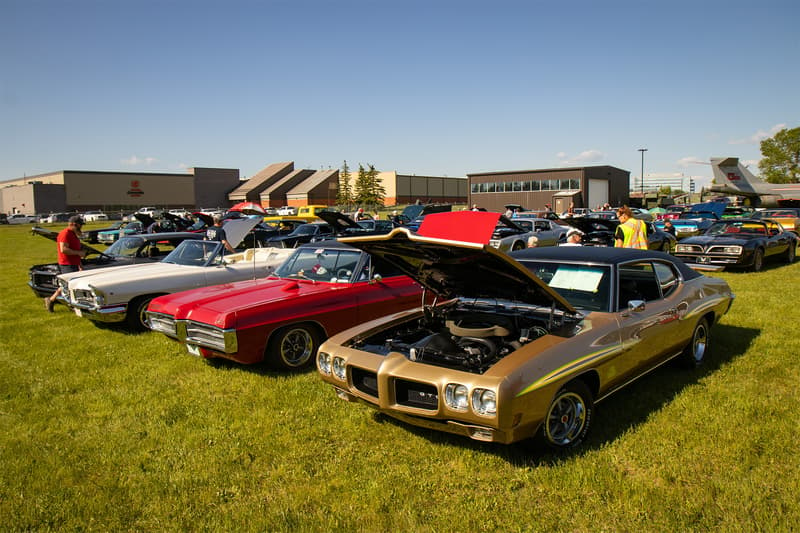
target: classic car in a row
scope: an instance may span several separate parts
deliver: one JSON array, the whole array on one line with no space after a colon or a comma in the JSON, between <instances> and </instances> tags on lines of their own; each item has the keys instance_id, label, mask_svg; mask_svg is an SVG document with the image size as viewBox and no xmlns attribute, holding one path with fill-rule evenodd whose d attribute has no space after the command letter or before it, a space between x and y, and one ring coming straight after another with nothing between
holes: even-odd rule
<instances>
[{"instance_id":1,"label":"classic car in a row","mask_svg":"<svg viewBox=\"0 0 800 533\"><path fill-rule=\"evenodd\" d=\"M761 271L765 260L779 258L788 263L794 262L798 243L797 235L784 229L776 222L769 220L739 219L726 219L713 224L704 234L684 239L677 244L674 255L686 262L732 268L750 268L754 271Z\"/></svg>"},{"instance_id":2,"label":"classic car in a row","mask_svg":"<svg viewBox=\"0 0 800 533\"><path fill-rule=\"evenodd\" d=\"M552 220L540 218L520 216L510 219L501 215L490 240L489 244L498 249L507 252L519 250L527 247L546 246L554 246L564 241L569 227L559 224Z\"/></svg>"},{"instance_id":3,"label":"classic car in a row","mask_svg":"<svg viewBox=\"0 0 800 533\"><path fill-rule=\"evenodd\" d=\"M367 254L333 240L301 246L268 278L243 281L171 294L154 299L147 310L147 324L152 330L160 332L185 344L189 353L207 358L225 358L246 364L266 361L275 368L292 370L305 367L313 361L320 342L332 334L385 315L419 306L422 300L422 289L409 278L379 262L373 262Z\"/></svg>"},{"instance_id":4,"label":"classic car in a row","mask_svg":"<svg viewBox=\"0 0 800 533\"><path fill-rule=\"evenodd\" d=\"M781 225L784 230L793 232L800 236L800 208L775 208L773 209L766 209L754 212L748 217L759 220L771 220Z\"/></svg>"},{"instance_id":5,"label":"classic car in a row","mask_svg":"<svg viewBox=\"0 0 800 533\"><path fill-rule=\"evenodd\" d=\"M387 236L344 238L347 243L396 266L438 298L438 303L398 313L343 331L322 344L316 359L318 373L343 400L363 402L388 415L417 426L458 434L482 441L510 443L538 435L553 448L569 448L584 440L593 418L594 403L674 357L682 357L690 367L702 364L708 352L710 328L728 311L734 296L724 280L701 275L670 255L659 252L603 247L554 247L530 248L506 255L487 245L418 236L399 227Z\"/></svg>"},{"instance_id":6,"label":"classic car in a row","mask_svg":"<svg viewBox=\"0 0 800 533\"><path fill-rule=\"evenodd\" d=\"M82 270L92 270L98 268L159 261L178 246L183 240L202 239L202 235L193 233L181 232L174 233L148 234L125 236L118 240L103 252L82 243L82 249L86 250L87 254L82 261ZM57 276L60 272L57 263L35 265L30 267L28 285L38 297L51 296L58 286ZM33 227L32 232L56 242L57 232L37 227Z\"/></svg>"},{"instance_id":7,"label":"classic car in a row","mask_svg":"<svg viewBox=\"0 0 800 533\"><path fill-rule=\"evenodd\" d=\"M694 204L688 210L680 214L678 218L672 219L672 223L675 229L675 235L678 240L704 233L711 225L720 220L725 209L726 204L719 202L706 202L702 203ZM654 223L661 231L664 227L664 220L663 219Z\"/></svg>"},{"instance_id":8,"label":"classic car in a row","mask_svg":"<svg viewBox=\"0 0 800 533\"><path fill-rule=\"evenodd\" d=\"M587 217L565 219L565 223L580 230L582 234L582 244L586 246L614 246L615 233L619 223L618 219L606 219ZM669 253L674 249L677 241L676 237L661 229L653 222L645 222L647 229L648 249L661 251Z\"/></svg>"},{"instance_id":9,"label":"classic car in a row","mask_svg":"<svg viewBox=\"0 0 800 533\"><path fill-rule=\"evenodd\" d=\"M76 314L97 322L123 323L132 329L145 329L144 314L149 302L157 296L194 288L268 276L292 251L272 248L252 248L240 253L226 254L223 244L217 241L195 240L185 240L159 263L128 265L58 275L59 283L62 289L61 300L72 308ZM229 220L224 226L230 244L237 246L258 221L253 219Z\"/></svg>"}]
</instances>

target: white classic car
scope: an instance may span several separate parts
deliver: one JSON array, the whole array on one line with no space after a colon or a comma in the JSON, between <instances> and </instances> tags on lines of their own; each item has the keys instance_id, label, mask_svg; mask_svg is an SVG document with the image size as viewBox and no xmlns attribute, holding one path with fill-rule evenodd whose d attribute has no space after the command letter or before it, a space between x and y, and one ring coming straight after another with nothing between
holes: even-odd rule
<instances>
[{"instance_id":1,"label":"white classic car","mask_svg":"<svg viewBox=\"0 0 800 533\"><path fill-rule=\"evenodd\" d=\"M59 284L62 289L61 300L78 315L97 322L122 323L135 330L144 329L144 313L150 301L158 296L195 288L251 279L263 278L271 274L294 250L270 248L253 248L234 253L226 253L220 241L188 240L183 242L161 261L156 263L128 265L97 270L88 270L59 275ZM239 245L258 220L254 219L229 220L224 226L228 240L232 244Z\"/></svg>"}]
</instances>

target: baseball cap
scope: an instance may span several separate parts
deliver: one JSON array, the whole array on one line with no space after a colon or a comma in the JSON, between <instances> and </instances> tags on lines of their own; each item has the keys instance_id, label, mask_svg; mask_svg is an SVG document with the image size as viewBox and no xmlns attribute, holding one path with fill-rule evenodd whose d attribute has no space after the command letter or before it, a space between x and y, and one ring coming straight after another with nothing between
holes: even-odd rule
<instances>
[{"instance_id":1,"label":"baseball cap","mask_svg":"<svg viewBox=\"0 0 800 533\"><path fill-rule=\"evenodd\" d=\"M76 215L69 218L69 223L74 224L84 225L84 223L85 223L83 218L77 215Z\"/></svg>"},{"instance_id":2,"label":"baseball cap","mask_svg":"<svg viewBox=\"0 0 800 533\"><path fill-rule=\"evenodd\" d=\"M572 228L567 232L566 237L568 238L571 236L576 234L580 235L584 234L581 231L575 228Z\"/></svg>"}]
</instances>

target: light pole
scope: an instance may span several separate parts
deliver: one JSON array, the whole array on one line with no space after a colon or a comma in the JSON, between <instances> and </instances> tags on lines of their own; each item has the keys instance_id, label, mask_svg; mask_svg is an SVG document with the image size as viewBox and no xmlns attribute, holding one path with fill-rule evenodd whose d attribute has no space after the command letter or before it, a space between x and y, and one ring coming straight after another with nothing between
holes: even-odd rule
<instances>
[{"instance_id":1,"label":"light pole","mask_svg":"<svg viewBox=\"0 0 800 533\"><path fill-rule=\"evenodd\" d=\"M643 181L644 177L644 153L649 150L646 148L641 148L637 150L641 153L641 175L640 190L642 197L642 209L645 205L644 194L644 185Z\"/></svg>"}]
</instances>

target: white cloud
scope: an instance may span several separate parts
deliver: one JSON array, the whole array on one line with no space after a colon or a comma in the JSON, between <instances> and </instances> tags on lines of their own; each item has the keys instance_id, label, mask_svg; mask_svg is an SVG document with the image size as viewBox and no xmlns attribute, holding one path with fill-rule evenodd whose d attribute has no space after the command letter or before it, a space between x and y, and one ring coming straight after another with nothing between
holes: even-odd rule
<instances>
[{"instance_id":1,"label":"white cloud","mask_svg":"<svg viewBox=\"0 0 800 533\"><path fill-rule=\"evenodd\" d=\"M690 165L705 164L709 164L709 162L701 159L694 156L688 156L678 160L677 164L683 168L689 167Z\"/></svg>"},{"instance_id":2,"label":"white cloud","mask_svg":"<svg viewBox=\"0 0 800 533\"><path fill-rule=\"evenodd\" d=\"M773 136L781 130L787 127L785 123L774 125L768 132L759 130L748 138L730 140L729 144L733 145L748 144L759 144L763 140Z\"/></svg>"},{"instance_id":3,"label":"white cloud","mask_svg":"<svg viewBox=\"0 0 800 533\"><path fill-rule=\"evenodd\" d=\"M563 152L556 153L556 155L560 161L560 166L568 166L599 162L605 160L605 154L599 150L591 149L582 152L573 157L569 157L567 153Z\"/></svg>"},{"instance_id":4,"label":"white cloud","mask_svg":"<svg viewBox=\"0 0 800 533\"><path fill-rule=\"evenodd\" d=\"M152 157L147 157L141 158L135 155L134 155L129 158L120 160L121 164L128 166L150 166L158 160Z\"/></svg>"}]
</instances>

